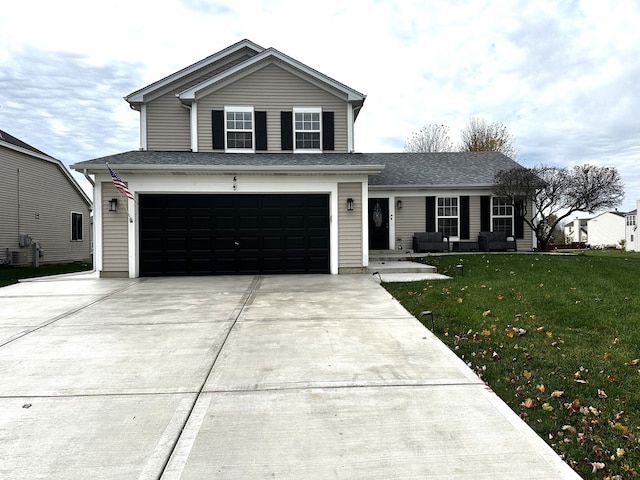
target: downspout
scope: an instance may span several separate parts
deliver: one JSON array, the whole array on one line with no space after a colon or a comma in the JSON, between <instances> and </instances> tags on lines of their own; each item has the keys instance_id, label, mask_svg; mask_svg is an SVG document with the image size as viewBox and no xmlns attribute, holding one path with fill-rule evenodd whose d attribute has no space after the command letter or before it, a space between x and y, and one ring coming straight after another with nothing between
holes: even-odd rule
<instances>
[{"instance_id":1,"label":"downspout","mask_svg":"<svg viewBox=\"0 0 640 480\"><path fill-rule=\"evenodd\" d=\"M87 170L88 169L84 169L83 172L84 177L86 178L88 182L93 186L91 187L95 187L95 183L92 178L88 175Z\"/></svg>"}]
</instances>

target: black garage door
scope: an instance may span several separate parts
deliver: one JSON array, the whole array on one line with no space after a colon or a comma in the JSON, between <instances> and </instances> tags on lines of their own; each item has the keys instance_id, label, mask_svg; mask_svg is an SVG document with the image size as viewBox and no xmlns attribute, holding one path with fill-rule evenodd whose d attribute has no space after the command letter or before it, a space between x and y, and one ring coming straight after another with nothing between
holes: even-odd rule
<instances>
[{"instance_id":1,"label":"black garage door","mask_svg":"<svg viewBox=\"0 0 640 480\"><path fill-rule=\"evenodd\" d=\"M140 272L142 276L282 273L329 273L329 195L269 194L220 194L216 195L196 194L147 194L139 196L140 234Z\"/></svg>"}]
</instances>

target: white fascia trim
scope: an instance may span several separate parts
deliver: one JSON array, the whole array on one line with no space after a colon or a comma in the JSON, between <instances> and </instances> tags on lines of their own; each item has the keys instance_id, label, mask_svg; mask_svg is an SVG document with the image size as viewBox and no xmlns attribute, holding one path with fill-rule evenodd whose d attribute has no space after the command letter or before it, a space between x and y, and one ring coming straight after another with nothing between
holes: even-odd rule
<instances>
[{"instance_id":1,"label":"white fascia trim","mask_svg":"<svg viewBox=\"0 0 640 480\"><path fill-rule=\"evenodd\" d=\"M212 175L253 172L263 174L322 174L343 173L351 175L359 174L368 175L375 175L380 173L385 165L291 165L271 166L249 165L213 165L209 166L197 165L143 165L117 164L118 174L136 174L155 173L167 175L174 173L208 174ZM96 164L91 166L76 164L70 167L93 174L104 174L107 170L107 166Z\"/></svg>"},{"instance_id":2,"label":"white fascia trim","mask_svg":"<svg viewBox=\"0 0 640 480\"><path fill-rule=\"evenodd\" d=\"M296 68L306 74L346 94L347 100L355 102L364 100L366 96L301 63L296 60L281 53L273 48L270 48L263 51L241 63L203 82L181 92L178 95L181 100L186 101L194 100L198 92L208 87L229 77L270 57L277 59Z\"/></svg>"},{"instance_id":3,"label":"white fascia trim","mask_svg":"<svg viewBox=\"0 0 640 480\"><path fill-rule=\"evenodd\" d=\"M184 77L191 75L201 69L243 48L247 47L260 54L265 49L250 41L245 39L231 46L181 70L133 93L123 98L130 103L139 103L144 102L144 97L149 94L170 84Z\"/></svg>"},{"instance_id":4,"label":"white fascia trim","mask_svg":"<svg viewBox=\"0 0 640 480\"><path fill-rule=\"evenodd\" d=\"M347 103L347 152L351 153L355 151L354 144L354 113L353 104Z\"/></svg>"}]
</instances>

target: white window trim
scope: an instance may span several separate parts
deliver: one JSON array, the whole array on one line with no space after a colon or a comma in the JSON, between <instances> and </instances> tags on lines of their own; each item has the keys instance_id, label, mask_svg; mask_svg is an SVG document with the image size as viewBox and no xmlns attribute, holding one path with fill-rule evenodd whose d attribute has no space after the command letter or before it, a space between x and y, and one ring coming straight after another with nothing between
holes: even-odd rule
<instances>
[{"instance_id":1,"label":"white window trim","mask_svg":"<svg viewBox=\"0 0 640 480\"><path fill-rule=\"evenodd\" d=\"M84 242L84 215L82 212L70 211L70 241L75 242ZM80 215L81 221L81 227L79 233L81 238L73 239L74 227L74 223L73 221L74 215Z\"/></svg>"},{"instance_id":2,"label":"white window trim","mask_svg":"<svg viewBox=\"0 0 640 480\"><path fill-rule=\"evenodd\" d=\"M230 153L255 153L255 144L256 140L255 135L255 114L253 106L224 106L224 132L225 152ZM251 131L252 137L252 148L249 149L245 148L229 148L227 144L228 137L227 120L227 112L250 112L252 119L252 127ZM235 131L249 131L247 130L232 130Z\"/></svg>"},{"instance_id":3,"label":"white window trim","mask_svg":"<svg viewBox=\"0 0 640 480\"><path fill-rule=\"evenodd\" d=\"M322 111L321 107L293 107L293 141L294 153L322 153L322 141L323 137L322 124ZM319 113L319 149L298 149L296 146L296 133L299 132L295 127L296 121L296 113ZM309 132L316 132L316 130L306 131ZM304 132L306 130L300 130L300 132Z\"/></svg>"},{"instance_id":4,"label":"white window trim","mask_svg":"<svg viewBox=\"0 0 640 480\"><path fill-rule=\"evenodd\" d=\"M450 236L449 239L451 241L460 241L460 230L461 226L460 221L460 197L453 195L444 195L436 197L436 228L439 229L439 219L444 218L451 219L449 218L454 218L457 220L457 224L458 236ZM442 199L447 199L445 198L456 199L456 207L457 215L453 216L439 215L439 200Z\"/></svg>"},{"instance_id":5,"label":"white window trim","mask_svg":"<svg viewBox=\"0 0 640 480\"><path fill-rule=\"evenodd\" d=\"M493 231L494 219L501 218L507 218L511 220L511 236L508 238L515 238L515 215L514 217L515 205L504 204L511 207L511 215L495 215L494 213L495 201L499 199L505 197L499 197L491 196L491 226Z\"/></svg>"}]
</instances>

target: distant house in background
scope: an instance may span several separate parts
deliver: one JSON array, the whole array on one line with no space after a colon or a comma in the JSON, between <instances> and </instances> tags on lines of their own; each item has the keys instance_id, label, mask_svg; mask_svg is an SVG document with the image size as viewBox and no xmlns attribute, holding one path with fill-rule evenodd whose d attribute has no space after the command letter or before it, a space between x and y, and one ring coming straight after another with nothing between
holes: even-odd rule
<instances>
[{"instance_id":1,"label":"distant house in background","mask_svg":"<svg viewBox=\"0 0 640 480\"><path fill-rule=\"evenodd\" d=\"M625 237L625 213L616 211L606 212L587 220L587 234L588 242L592 248L612 248L610 247L620 248L621 242Z\"/></svg>"},{"instance_id":2,"label":"distant house in background","mask_svg":"<svg viewBox=\"0 0 640 480\"><path fill-rule=\"evenodd\" d=\"M628 251L640 251L640 240L638 237L637 224L637 220L638 212L640 209L640 200L638 200L636 209L626 214L625 219L625 249Z\"/></svg>"},{"instance_id":3,"label":"distant house in background","mask_svg":"<svg viewBox=\"0 0 640 480\"><path fill-rule=\"evenodd\" d=\"M61 162L0 129L0 264L19 266L65 263L90 260L92 243L90 212L92 204L90 199Z\"/></svg>"},{"instance_id":4,"label":"distant house in background","mask_svg":"<svg viewBox=\"0 0 640 480\"><path fill-rule=\"evenodd\" d=\"M576 218L576 219L568 223L564 227L565 243L587 243L587 219Z\"/></svg>"}]
</instances>

